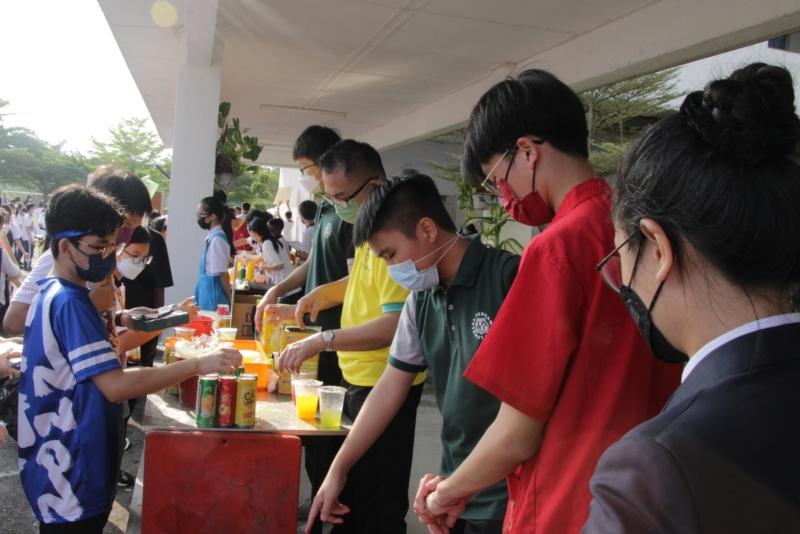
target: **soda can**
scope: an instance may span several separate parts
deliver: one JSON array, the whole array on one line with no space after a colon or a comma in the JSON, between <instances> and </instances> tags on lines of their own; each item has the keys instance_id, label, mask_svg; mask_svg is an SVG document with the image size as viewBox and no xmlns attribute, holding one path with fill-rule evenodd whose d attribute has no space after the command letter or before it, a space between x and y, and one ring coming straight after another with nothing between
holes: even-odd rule
<instances>
[{"instance_id":1,"label":"soda can","mask_svg":"<svg viewBox=\"0 0 800 534\"><path fill-rule=\"evenodd\" d=\"M235 418L235 423L238 428L252 428L255 424L256 396L257 376L254 374L243 374L238 377L237 384Z\"/></svg>"},{"instance_id":2,"label":"soda can","mask_svg":"<svg viewBox=\"0 0 800 534\"><path fill-rule=\"evenodd\" d=\"M166 338L164 353L164 361L165 365L167 365L175 362L177 358L175 351L175 346L178 338L173 336ZM166 387L166 393L173 395L178 395L179 391L178 385L176 384Z\"/></svg>"},{"instance_id":3,"label":"soda can","mask_svg":"<svg viewBox=\"0 0 800 534\"><path fill-rule=\"evenodd\" d=\"M218 304L217 307L217 312L218 316L225 316L230 315L230 310L229 305L223 304Z\"/></svg>"},{"instance_id":4,"label":"soda can","mask_svg":"<svg viewBox=\"0 0 800 534\"><path fill-rule=\"evenodd\" d=\"M217 425L221 427L232 427L235 423L235 413L237 398L237 378L229 375L219 376L219 391L217 407Z\"/></svg>"},{"instance_id":5,"label":"soda can","mask_svg":"<svg viewBox=\"0 0 800 534\"><path fill-rule=\"evenodd\" d=\"M215 426L216 414L216 405L218 385L218 375L205 375L198 378L196 409L196 425L200 428L212 428Z\"/></svg>"},{"instance_id":6,"label":"soda can","mask_svg":"<svg viewBox=\"0 0 800 534\"><path fill-rule=\"evenodd\" d=\"M292 395L291 378L291 372L287 369L283 369L279 374L279 379L278 386L277 390L278 394L285 395ZM276 371L277 371L280 358L280 353L275 352L273 355L274 366Z\"/></svg>"}]
</instances>

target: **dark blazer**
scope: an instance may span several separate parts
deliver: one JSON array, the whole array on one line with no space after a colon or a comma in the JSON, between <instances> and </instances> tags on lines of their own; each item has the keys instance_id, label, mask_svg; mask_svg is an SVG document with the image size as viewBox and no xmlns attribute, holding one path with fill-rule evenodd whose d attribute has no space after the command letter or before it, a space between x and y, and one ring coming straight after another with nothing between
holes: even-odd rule
<instances>
[{"instance_id":1,"label":"dark blazer","mask_svg":"<svg viewBox=\"0 0 800 534\"><path fill-rule=\"evenodd\" d=\"M733 340L715 350L696 366L658 416L636 427L604 453L590 483L593 499L583 534L610 533L727 533L800 533L800 325L792 324L762 330Z\"/></svg>"}]
</instances>

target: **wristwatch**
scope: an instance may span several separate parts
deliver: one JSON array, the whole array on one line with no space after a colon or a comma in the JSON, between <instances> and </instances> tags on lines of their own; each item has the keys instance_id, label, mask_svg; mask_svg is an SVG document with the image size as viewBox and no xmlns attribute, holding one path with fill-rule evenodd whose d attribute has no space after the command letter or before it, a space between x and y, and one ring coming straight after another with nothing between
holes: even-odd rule
<instances>
[{"instance_id":1,"label":"wristwatch","mask_svg":"<svg viewBox=\"0 0 800 534\"><path fill-rule=\"evenodd\" d=\"M335 330L327 330L322 332L322 338L325 344L325 352L334 352L333 342L335 337Z\"/></svg>"}]
</instances>

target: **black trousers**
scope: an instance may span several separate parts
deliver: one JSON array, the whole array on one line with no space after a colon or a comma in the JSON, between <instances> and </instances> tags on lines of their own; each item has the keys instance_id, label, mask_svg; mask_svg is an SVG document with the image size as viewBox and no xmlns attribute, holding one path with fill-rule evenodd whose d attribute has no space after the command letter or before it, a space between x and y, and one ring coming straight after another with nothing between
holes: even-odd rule
<instances>
[{"instance_id":1,"label":"black trousers","mask_svg":"<svg viewBox=\"0 0 800 534\"><path fill-rule=\"evenodd\" d=\"M311 497L315 496L324 479L333 460L345 438L337 437L304 438L303 443L305 450L305 469L311 485ZM319 357L318 378L326 385L342 385L342 375L338 363L338 357L336 352L322 352ZM311 534L322 534L322 523L317 521Z\"/></svg>"},{"instance_id":2,"label":"black trousers","mask_svg":"<svg viewBox=\"0 0 800 534\"><path fill-rule=\"evenodd\" d=\"M450 534L502 534L503 528L503 520L471 520L459 519L450 531Z\"/></svg>"},{"instance_id":3,"label":"black trousers","mask_svg":"<svg viewBox=\"0 0 800 534\"><path fill-rule=\"evenodd\" d=\"M403 405L380 437L351 469L340 501L350 507L350 512L344 518L344 523L333 527L332 534L354 533L365 534L404 534L406 530L405 517L409 506L408 491L413 452L417 408L421 397L423 384L412 387ZM355 420L372 388L355 386L347 384L344 412L351 420Z\"/></svg>"},{"instance_id":4,"label":"black trousers","mask_svg":"<svg viewBox=\"0 0 800 534\"><path fill-rule=\"evenodd\" d=\"M102 534L104 527L108 520L109 514L105 514L77 522L49 524L40 523L39 528L40 534Z\"/></svg>"}]
</instances>

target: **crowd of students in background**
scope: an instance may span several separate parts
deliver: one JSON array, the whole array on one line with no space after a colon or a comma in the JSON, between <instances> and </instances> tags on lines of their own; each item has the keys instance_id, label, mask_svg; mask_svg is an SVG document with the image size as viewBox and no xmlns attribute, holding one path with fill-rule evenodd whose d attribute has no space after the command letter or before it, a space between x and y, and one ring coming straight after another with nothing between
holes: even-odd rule
<instances>
[{"instance_id":1,"label":"crowd of students in background","mask_svg":"<svg viewBox=\"0 0 800 534\"><path fill-rule=\"evenodd\" d=\"M346 388L344 414L354 422L346 438L320 438L306 444L305 467L313 493L304 510L307 533L322 532L322 520L333 524L332 533L404 533L417 413L424 381L430 380L443 421L440 469L420 479L412 510L433 534L556 533L787 533L800 531L799 461L800 433L791 408L800 404L800 217L800 163L797 152L800 131L791 76L785 69L756 62L687 96L678 111L656 122L631 148L612 181L596 175L588 161L588 131L582 103L571 89L547 71L529 70L492 86L475 105L466 128L462 170L478 187L497 196L512 219L539 230L519 256L483 244L479 234L458 230L431 178L411 169L389 178L376 149L321 125L310 126L297 138L292 155L301 172L317 181L322 202L299 205L304 237L295 243L284 238L294 214L276 217L247 205L230 209L222 191L199 201L196 223L207 232L199 267L195 302L203 310L231 300L230 266L235 256L260 261L274 282L257 307L255 322L289 320L321 327L321 332L285 347L278 366L296 372L305 360L319 353L318 379ZM152 215L153 232L140 226L150 200L138 202L138 178L106 170L90 178L90 186L68 186L53 194L46 217L48 246L7 311L5 330L25 333L19 415L20 477L43 532L101 532L110 511L124 433L125 401L195 374L237 367L242 356L231 350L157 369L125 369L124 348L150 340L131 329L127 310L107 289L133 283L150 283L149 308L162 302L167 266L140 277L155 261L166 219ZM293 265L290 248L304 261Z\"/></svg>"}]
</instances>

